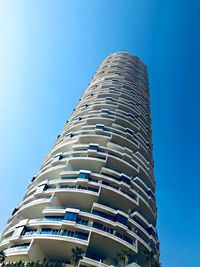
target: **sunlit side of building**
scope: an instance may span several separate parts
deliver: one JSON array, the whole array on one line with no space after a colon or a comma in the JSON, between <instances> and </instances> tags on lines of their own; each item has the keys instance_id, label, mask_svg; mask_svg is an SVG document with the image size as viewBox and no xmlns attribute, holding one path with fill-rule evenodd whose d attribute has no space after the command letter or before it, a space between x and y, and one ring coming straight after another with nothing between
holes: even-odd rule
<instances>
[{"instance_id":1,"label":"sunlit side of building","mask_svg":"<svg viewBox=\"0 0 200 267\"><path fill-rule=\"evenodd\" d=\"M39 172L32 178L22 202L14 209L1 239L0 250L4 250L7 257L5 261L43 261L45 257L50 261L62 261L70 264L71 249L75 247L83 248L84 254L79 264L81 266L109 266L118 264L117 254L123 250L127 250L129 255L128 266L147 266L143 252L155 250L159 256L159 243L156 228L156 220L157 216L155 198L155 189L150 112L150 104L148 80L146 67L140 59L125 52L113 53L103 61L63 129L59 135L52 149L45 158Z\"/></svg>"}]
</instances>

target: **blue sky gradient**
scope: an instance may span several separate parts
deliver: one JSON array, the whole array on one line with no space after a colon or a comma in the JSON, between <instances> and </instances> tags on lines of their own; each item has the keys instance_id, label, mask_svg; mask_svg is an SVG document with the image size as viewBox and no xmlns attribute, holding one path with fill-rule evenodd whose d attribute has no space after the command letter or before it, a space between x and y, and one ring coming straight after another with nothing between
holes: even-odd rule
<instances>
[{"instance_id":1,"label":"blue sky gradient","mask_svg":"<svg viewBox=\"0 0 200 267\"><path fill-rule=\"evenodd\" d=\"M199 19L200 1L177 0L171 1L157 0L134 0L130 1L102 0L82 0L60 1L44 0L14 1L1 0L0 5L0 107L0 145L1 149L0 158L0 232L2 232L12 211L21 200L31 179L37 172L45 155L51 148L55 140L87 86L98 66L107 55L119 51L127 51L140 57L148 66L150 83L155 168L157 202L158 208L158 228L161 245L161 261L164 267L199 267L200 237L200 217L199 200L200 194L199 163L200 140L199 111L199 101L200 97L199 86L199 43L200 30Z\"/></svg>"}]
</instances>

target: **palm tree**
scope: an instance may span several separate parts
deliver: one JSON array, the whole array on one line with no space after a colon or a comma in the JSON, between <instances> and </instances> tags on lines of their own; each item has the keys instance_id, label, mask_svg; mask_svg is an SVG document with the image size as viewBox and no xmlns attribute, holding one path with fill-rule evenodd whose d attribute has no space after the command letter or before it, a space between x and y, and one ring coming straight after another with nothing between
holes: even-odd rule
<instances>
[{"instance_id":1,"label":"palm tree","mask_svg":"<svg viewBox=\"0 0 200 267\"><path fill-rule=\"evenodd\" d=\"M72 255L71 259L73 263L74 261L74 267L78 266L79 261L82 259L82 255L84 252L82 248L76 247L77 248L72 248Z\"/></svg>"},{"instance_id":2,"label":"palm tree","mask_svg":"<svg viewBox=\"0 0 200 267\"><path fill-rule=\"evenodd\" d=\"M2 252L1 250L0 255L0 263L4 263L5 259L6 259L6 256L3 250Z\"/></svg>"},{"instance_id":3,"label":"palm tree","mask_svg":"<svg viewBox=\"0 0 200 267\"><path fill-rule=\"evenodd\" d=\"M124 249L122 249L120 253L117 253L118 259L119 257L119 263L120 261L123 265L125 267L128 261L129 257L129 255L128 250Z\"/></svg>"},{"instance_id":4,"label":"palm tree","mask_svg":"<svg viewBox=\"0 0 200 267\"><path fill-rule=\"evenodd\" d=\"M148 262L148 266L151 267L153 267L153 263L155 262L155 258L156 252L155 250L149 250L151 251L147 250L149 251L144 251L143 254L144 255L147 262Z\"/></svg>"},{"instance_id":5,"label":"palm tree","mask_svg":"<svg viewBox=\"0 0 200 267\"><path fill-rule=\"evenodd\" d=\"M160 263L157 261L155 261L152 266L153 267L162 267L161 263Z\"/></svg>"}]
</instances>

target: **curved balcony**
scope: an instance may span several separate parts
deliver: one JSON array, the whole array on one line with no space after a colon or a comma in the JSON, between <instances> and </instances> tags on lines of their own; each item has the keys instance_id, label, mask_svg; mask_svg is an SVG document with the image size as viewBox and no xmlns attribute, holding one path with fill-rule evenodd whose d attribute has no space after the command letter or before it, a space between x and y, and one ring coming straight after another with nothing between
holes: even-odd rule
<instances>
[{"instance_id":1,"label":"curved balcony","mask_svg":"<svg viewBox=\"0 0 200 267\"><path fill-rule=\"evenodd\" d=\"M80 265L84 267L98 266L107 267L111 265L115 265L117 253L123 249L127 249L130 255L128 267L138 267L135 260L142 266L146 265L141 251L148 249L158 249L158 239L155 227L156 223L155 185L153 170L150 106L147 72L144 63L137 58L126 53L122 52L112 54L102 63L69 119L58 136L53 147L45 158L37 175L33 177L26 193L20 205L15 208L4 232L0 247L5 250L8 260L17 261L21 259L25 261L49 259L70 262L71 249L76 246L81 247L85 253Z\"/></svg>"}]
</instances>

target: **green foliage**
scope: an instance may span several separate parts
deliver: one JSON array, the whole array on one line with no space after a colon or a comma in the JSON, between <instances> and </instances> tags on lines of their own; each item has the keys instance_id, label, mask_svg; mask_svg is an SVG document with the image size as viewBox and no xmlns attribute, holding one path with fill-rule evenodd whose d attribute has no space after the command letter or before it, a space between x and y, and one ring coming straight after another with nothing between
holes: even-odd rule
<instances>
[{"instance_id":1,"label":"green foliage","mask_svg":"<svg viewBox=\"0 0 200 267\"><path fill-rule=\"evenodd\" d=\"M149 251L144 251L143 254L145 257L145 258L148 263L149 267L162 267L161 263L158 262L155 257L156 255L156 251L154 250L149 250L151 251L147 250Z\"/></svg>"},{"instance_id":2,"label":"green foliage","mask_svg":"<svg viewBox=\"0 0 200 267\"><path fill-rule=\"evenodd\" d=\"M4 266L5 267L45 267L43 266L48 267L62 267L63 265L63 263L59 262L50 262L44 261L43 263L37 262L26 262L18 261L20 262L12 263L13 262L9 263L3 263L2 267Z\"/></svg>"},{"instance_id":3,"label":"green foliage","mask_svg":"<svg viewBox=\"0 0 200 267\"><path fill-rule=\"evenodd\" d=\"M77 248L72 248L72 254L71 259L74 264L74 267L76 267L81 259L82 259L82 256L84 252L82 248L76 247Z\"/></svg>"},{"instance_id":4,"label":"green foliage","mask_svg":"<svg viewBox=\"0 0 200 267\"><path fill-rule=\"evenodd\" d=\"M6 259L6 256L3 250L2 252L1 250L0 255L0 263L4 263L5 259Z\"/></svg>"},{"instance_id":5,"label":"green foliage","mask_svg":"<svg viewBox=\"0 0 200 267\"><path fill-rule=\"evenodd\" d=\"M128 250L124 249L122 249L121 252L117 253L118 258L120 263L124 264L123 265L123 266L127 266L125 265L127 264L129 259L129 255Z\"/></svg>"},{"instance_id":6,"label":"green foliage","mask_svg":"<svg viewBox=\"0 0 200 267\"><path fill-rule=\"evenodd\" d=\"M157 261L155 261L152 265L152 267L162 267L161 263L160 263Z\"/></svg>"}]
</instances>

